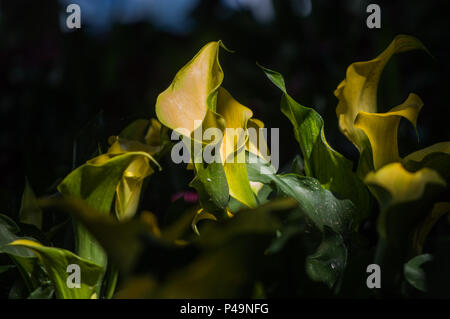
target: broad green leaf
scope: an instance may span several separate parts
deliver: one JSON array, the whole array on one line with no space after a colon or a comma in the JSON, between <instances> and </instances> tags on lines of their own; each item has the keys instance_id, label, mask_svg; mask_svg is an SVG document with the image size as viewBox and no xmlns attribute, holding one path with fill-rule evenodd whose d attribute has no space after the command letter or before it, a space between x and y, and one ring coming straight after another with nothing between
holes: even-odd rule
<instances>
[{"instance_id":1,"label":"broad green leaf","mask_svg":"<svg viewBox=\"0 0 450 319\"><path fill-rule=\"evenodd\" d=\"M224 168L224 167L221 163L213 162L211 164L195 163L196 175L189 185L198 191L200 203L204 210L213 215L220 220L226 218L226 210L229 200L229 189Z\"/></svg>"},{"instance_id":2,"label":"broad green leaf","mask_svg":"<svg viewBox=\"0 0 450 319\"><path fill-rule=\"evenodd\" d=\"M218 60L219 48L223 44L219 41L209 43L200 50L189 63L184 66L176 75L173 81L167 89L158 96L156 103L156 113L159 120L162 124L176 131L181 134L180 128L187 130L189 135L199 126L195 121L203 121L207 115L207 109L214 112L217 96L217 91L223 80L223 72Z\"/></svg>"},{"instance_id":3,"label":"broad green leaf","mask_svg":"<svg viewBox=\"0 0 450 319\"><path fill-rule=\"evenodd\" d=\"M250 159L247 165L250 180L261 182L267 184L271 183L283 194L297 200L300 211L314 223L319 229L323 231L325 226L327 226L336 232L343 235L348 234L351 230L353 225L355 213L355 206L349 199L339 199L334 196L332 192L322 187L316 179L295 174L282 174L276 175L274 169L266 161L250 158L254 155L249 154Z\"/></svg>"},{"instance_id":4,"label":"broad green leaf","mask_svg":"<svg viewBox=\"0 0 450 319\"><path fill-rule=\"evenodd\" d=\"M42 226L42 211L38 208L36 197L28 181L26 179L24 192L22 198L20 213L19 212L21 222L29 224L34 225L40 230Z\"/></svg>"},{"instance_id":5,"label":"broad green leaf","mask_svg":"<svg viewBox=\"0 0 450 319\"><path fill-rule=\"evenodd\" d=\"M356 62L350 65L347 69L345 78L338 86L334 93L339 101L336 111L339 121L340 131L362 152L365 145L365 134L358 128L353 125L359 112L363 111L369 113L374 113L378 112L377 103L377 93L379 81L384 68L393 55L399 53L417 49L428 51L420 41L413 37L405 35L398 35L380 55L374 59L362 62Z\"/></svg>"},{"instance_id":6,"label":"broad green leaf","mask_svg":"<svg viewBox=\"0 0 450 319\"><path fill-rule=\"evenodd\" d=\"M305 175L316 178L325 187L341 197L350 199L357 206L357 211L354 216L356 220L355 227L369 214L370 198L367 190L363 183L352 170L353 163L329 146L326 140L324 132L324 122L320 115L312 109L303 106L298 103L287 93L282 75L269 69L263 68L263 70L270 80L283 91L281 103L281 109L291 122L294 128L295 137L300 146L304 160Z\"/></svg>"},{"instance_id":7,"label":"broad green leaf","mask_svg":"<svg viewBox=\"0 0 450 319\"><path fill-rule=\"evenodd\" d=\"M46 200L41 201L42 207L59 209L70 214L76 220L86 228L103 247L106 251L114 264L124 273L128 273L133 267L142 248L141 244L139 240L139 236L145 234L153 234L158 235L155 231L155 220L150 213L141 214L140 218L121 222L106 214L93 208L84 201L77 198L66 197L62 199Z\"/></svg>"},{"instance_id":8,"label":"broad green leaf","mask_svg":"<svg viewBox=\"0 0 450 319\"><path fill-rule=\"evenodd\" d=\"M51 299L55 291L52 285L47 285L49 286L40 286L35 290L28 296L28 299Z\"/></svg>"},{"instance_id":9,"label":"broad green leaf","mask_svg":"<svg viewBox=\"0 0 450 319\"><path fill-rule=\"evenodd\" d=\"M312 280L316 281L323 282L331 288L335 284L346 268L347 258L347 248L341 235L333 231L330 228L326 227L324 229L322 241L316 252L306 258L306 263L305 267L308 275Z\"/></svg>"},{"instance_id":10,"label":"broad green leaf","mask_svg":"<svg viewBox=\"0 0 450 319\"><path fill-rule=\"evenodd\" d=\"M14 221L5 215L0 214L0 253L7 253L17 267L27 287L31 291L37 284L37 280L34 271L37 266L37 260L35 255L30 251L22 247L16 247L8 246L9 243L20 238L17 234L21 231Z\"/></svg>"},{"instance_id":11,"label":"broad green leaf","mask_svg":"<svg viewBox=\"0 0 450 319\"><path fill-rule=\"evenodd\" d=\"M433 260L433 256L429 254L422 254L424 255L419 255L413 258L407 262L404 266L404 275L408 283L417 289L426 293L427 289L427 283L425 271L421 267L423 264Z\"/></svg>"},{"instance_id":12,"label":"broad green leaf","mask_svg":"<svg viewBox=\"0 0 450 319\"><path fill-rule=\"evenodd\" d=\"M430 168L438 172L440 176L444 178L448 182L450 182L450 142L441 142L412 153L405 157L402 162L405 167L406 168L411 171L416 171L420 169L425 167Z\"/></svg>"},{"instance_id":13,"label":"broad green leaf","mask_svg":"<svg viewBox=\"0 0 450 319\"><path fill-rule=\"evenodd\" d=\"M104 268L89 261L81 258L66 250L57 248L43 246L36 242L29 240L18 239L8 245L15 246L25 247L33 251L38 257L44 266L54 286L57 298L62 299L89 299L94 292L98 291L101 280L103 276ZM69 288L67 284L67 279L69 275L67 271L67 267L72 264L80 266L81 272L81 288Z\"/></svg>"},{"instance_id":14,"label":"broad green leaf","mask_svg":"<svg viewBox=\"0 0 450 319\"><path fill-rule=\"evenodd\" d=\"M373 156L373 163L375 171L387 164L400 161L400 157L398 153L397 134L400 119L403 117L409 120L416 129L417 117L423 105L422 101L416 94L410 94L405 102L385 113L370 113L362 111L358 113L354 123L354 127L363 130L370 142Z\"/></svg>"}]
</instances>

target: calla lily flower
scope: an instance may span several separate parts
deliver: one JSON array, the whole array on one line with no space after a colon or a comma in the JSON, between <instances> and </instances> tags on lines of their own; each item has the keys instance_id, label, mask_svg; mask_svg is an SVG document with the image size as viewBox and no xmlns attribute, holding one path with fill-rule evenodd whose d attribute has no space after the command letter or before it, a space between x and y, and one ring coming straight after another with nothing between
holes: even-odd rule
<instances>
[{"instance_id":1,"label":"calla lily flower","mask_svg":"<svg viewBox=\"0 0 450 319\"><path fill-rule=\"evenodd\" d=\"M159 163L151 156L160 151L160 147L157 143L157 137L159 140L159 133L161 129L161 124L153 118L151 124L145 137L145 144L135 140L126 139L117 136L109 138L111 145L107 152L99 156L88 161L87 164L101 165L113 158L119 155L132 152L138 152L142 156L136 156L123 173L122 177L116 188L115 205L115 209L116 217L120 220L125 220L134 216L137 210L144 179L155 172L150 163L151 161L159 167Z\"/></svg>"},{"instance_id":2,"label":"calla lily flower","mask_svg":"<svg viewBox=\"0 0 450 319\"><path fill-rule=\"evenodd\" d=\"M336 111L339 121L340 131L358 148L362 157L369 147L373 156L372 161L373 169L377 170L390 163L411 160L418 157L422 158L426 155L434 152L449 153L450 142L439 143L416 153L413 157L408 156L403 161L399 155L397 141L397 134L400 118L405 118L416 128L417 117L423 105L422 99L412 92L403 103L384 113L378 113L377 102L377 90L381 74L386 64L394 54L416 49L428 51L420 41L413 37L399 34L391 43L378 57L369 61L353 63L348 67L345 80L340 83L334 93L339 101ZM367 169L364 174L368 173Z\"/></svg>"},{"instance_id":3,"label":"calla lily flower","mask_svg":"<svg viewBox=\"0 0 450 319\"><path fill-rule=\"evenodd\" d=\"M224 75L218 59L219 49L224 46L221 41L209 43L202 48L189 63L184 66L176 75L173 81L167 89L158 96L156 104L156 114L161 123L173 130L188 137L195 143L200 142L195 139L196 130L200 129L200 123L203 131L212 127L220 129L223 133L220 148L219 157L224 168L230 195L248 207L255 207L257 203L249 181L245 161L237 161L238 156L245 156L245 150L261 155L258 146L248 140L247 131L248 127L261 128L265 126L261 121L252 119L253 111L236 101L227 90L221 87ZM235 129L238 134L230 134L228 129ZM202 145L210 143L210 141L201 141Z\"/></svg>"},{"instance_id":4,"label":"calla lily flower","mask_svg":"<svg viewBox=\"0 0 450 319\"><path fill-rule=\"evenodd\" d=\"M342 133L362 152L366 137L363 131L359 128L355 127L355 120L359 112L377 113L378 109L377 104L377 91L380 77L384 68L390 59L394 54L411 50L418 49L426 50L422 43L414 37L403 35L398 35L391 43L380 55L373 60L353 63L347 68L346 77L338 86L334 93L339 101L336 111L339 121L339 126Z\"/></svg>"},{"instance_id":5,"label":"calla lily flower","mask_svg":"<svg viewBox=\"0 0 450 319\"><path fill-rule=\"evenodd\" d=\"M427 202L427 194L424 190L433 187L443 189L447 184L444 178L449 179L450 173L448 162L450 151L450 142L439 143L413 153L402 159L399 154L397 140L399 122L402 117L406 119L416 128L418 115L423 105L422 100L412 92L403 103L384 113L379 113L377 109L377 89L382 70L392 55L396 53L416 49L428 50L416 39L408 36L397 36L383 53L371 61L353 63L347 70L346 79L340 83L334 94L340 99L336 110L339 120L339 125L342 132L360 151L360 163L358 170L367 185L380 204L381 211L378 220L378 230L381 237L396 245L405 239L398 235L400 227L404 228L406 233L413 231L415 251L420 252L431 225L441 216L444 209L436 208L429 212L427 207L413 204L418 201ZM416 224L416 221L425 220L423 224ZM418 209L412 209L407 205L412 205ZM424 219L425 214L429 215Z\"/></svg>"}]
</instances>

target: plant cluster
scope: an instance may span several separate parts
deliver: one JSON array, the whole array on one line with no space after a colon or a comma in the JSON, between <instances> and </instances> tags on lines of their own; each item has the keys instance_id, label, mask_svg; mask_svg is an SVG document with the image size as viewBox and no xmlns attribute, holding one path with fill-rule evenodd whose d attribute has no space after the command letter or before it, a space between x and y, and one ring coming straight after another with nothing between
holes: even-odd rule
<instances>
[{"instance_id":1,"label":"plant cluster","mask_svg":"<svg viewBox=\"0 0 450 319\"><path fill-rule=\"evenodd\" d=\"M327 144L323 119L314 109L303 106L290 96L281 73L261 67L270 82L281 90L281 111L291 122L299 153L289 171L278 173L263 148L267 149L266 137L261 132L255 141L245 134L251 127L260 133L265 124L254 117L251 110L237 101L222 85L224 73L219 62L219 50L226 49L220 41L208 43L177 73L169 87L158 96L155 107L157 119L135 121L109 140L110 147L71 172L59 183L57 194L37 200L29 184L25 188L19 222L0 214L0 252L8 256L1 267L0 272L18 274L18 283L11 287L10 297L49 298L110 298L335 297L450 296L448 270L450 242L449 221L442 217L450 210L450 202L445 202L450 174L450 142L438 143L403 157L399 155L396 135L402 117L415 126L423 103L418 95L411 93L403 103L384 113L378 111L377 90L382 70L394 54L412 50L427 50L420 41L410 36L398 35L382 53L372 60L352 63L334 93L338 100L336 112L341 132L355 145L360 154L358 163L354 163ZM179 202L167 203L166 218L160 219L140 206L147 184L162 170L161 159L174 153L175 143L170 139L171 131L181 135L189 151L190 162L187 166L194 176L189 185L198 193L198 204L183 210ZM73 224L74 251L52 245L52 235L61 225L43 229L43 215L69 213ZM367 287L367 266L378 264L381 270L381 287L376 290ZM68 267L75 264L81 268L80 287L75 289L68 284ZM220 139L199 140L194 137L208 128L215 128L224 133ZM202 159L202 151L217 145L217 160L207 164ZM240 129L244 134L238 138L227 133L227 129ZM437 223L442 231L435 231Z\"/></svg>"}]
</instances>

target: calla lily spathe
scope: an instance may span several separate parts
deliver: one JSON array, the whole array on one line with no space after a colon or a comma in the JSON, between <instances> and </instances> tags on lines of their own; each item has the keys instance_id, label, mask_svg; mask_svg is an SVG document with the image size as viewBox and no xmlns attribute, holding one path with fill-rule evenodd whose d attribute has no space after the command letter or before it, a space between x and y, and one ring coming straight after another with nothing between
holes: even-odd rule
<instances>
[{"instance_id":1,"label":"calla lily spathe","mask_svg":"<svg viewBox=\"0 0 450 319\"><path fill-rule=\"evenodd\" d=\"M245 132L249 126L261 128L265 125L259 120L252 119L253 111L236 101L228 91L221 86L224 76L218 57L220 47L224 47L221 41L208 43L195 55L193 59L178 72L169 87L158 96L156 104L156 114L162 124L182 134L187 132L194 142L199 142L192 138L199 127L200 122L203 130L212 127L220 129L223 134L220 149L220 159L223 164L230 195L248 207L255 207L257 202L249 181L245 163L235 163L236 156L243 156L245 150L260 154L258 147L249 141ZM227 129L242 129L236 144L236 135L227 134ZM202 145L209 142L202 141Z\"/></svg>"},{"instance_id":2,"label":"calla lily spathe","mask_svg":"<svg viewBox=\"0 0 450 319\"><path fill-rule=\"evenodd\" d=\"M152 156L160 150L160 146L156 142L159 137L161 126L156 120L152 119L151 124L145 137L145 144L135 140L129 140L116 136L110 138L111 145L107 152L88 161L87 164L98 165L104 164L116 156L128 153L136 153L141 156L136 156L134 160L130 163L123 173L122 177L116 187L115 206L116 217L120 220L125 220L134 216L138 207L143 182L145 178L154 173L154 169L150 163L152 162L159 167L159 165Z\"/></svg>"},{"instance_id":3,"label":"calla lily spathe","mask_svg":"<svg viewBox=\"0 0 450 319\"><path fill-rule=\"evenodd\" d=\"M384 179L396 183L397 188L409 189L412 178L403 178L395 179L396 176L409 176L407 171L401 163L412 160L419 161L431 153L445 153L450 154L450 142L442 142L416 152L402 159L398 151L397 137L399 122L402 117L406 119L416 128L417 119L423 103L418 95L411 93L403 103L384 113L379 113L377 105L377 92L380 76L386 64L394 54L411 50L418 49L428 52L424 45L416 38L405 35L398 35L391 43L379 56L372 60L363 62L357 62L350 65L347 70L346 77L338 86L334 93L339 101L336 111L339 121L340 131L358 148L362 157L369 153L366 148L370 148L372 155L369 159L373 168L376 172L366 169L364 173L366 183L371 183L375 180L379 182ZM420 180L423 185L428 182L430 174L429 170L415 176L415 186ZM398 163L385 168L390 163Z\"/></svg>"}]
</instances>

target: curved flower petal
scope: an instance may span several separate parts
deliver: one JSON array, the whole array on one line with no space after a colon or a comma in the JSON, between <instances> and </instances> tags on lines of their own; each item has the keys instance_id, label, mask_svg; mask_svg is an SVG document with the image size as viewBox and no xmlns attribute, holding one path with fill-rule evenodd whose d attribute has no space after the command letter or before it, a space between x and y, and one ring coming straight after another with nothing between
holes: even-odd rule
<instances>
[{"instance_id":1,"label":"curved flower petal","mask_svg":"<svg viewBox=\"0 0 450 319\"><path fill-rule=\"evenodd\" d=\"M199 126L195 121L203 121L207 113L207 110L215 111L215 104L217 97L217 91L223 80L223 73L218 59L219 47L223 44L219 41L209 43L202 48L189 63L184 66L176 75L173 81L167 89L158 96L156 103L156 113L159 120L162 124L178 132L177 128L183 128L187 130L191 133Z\"/></svg>"},{"instance_id":2,"label":"curved flower petal","mask_svg":"<svg viewBox=\"0 0 450 319\"><path fill-rule=\"evenodd\" d=\"M362 152L365 137L364 133L354 126L354 122L357 115L360 111L371 113L377 112L377 92L379 80L382 72L385 66L392 56L397 53L418 49L427 50L419 40L413 37L405 35L398 35L391 43L379 56L372 60L368 61L354 63L349 66L346 73L346 77L338 86L334 93L339 101L336 111L339 121L340 131Z\"/></svg>"},{"instance_id":3,"label":"curved flower petal","mask_svg":"<svg viewBox=\"0 0 450 319\"><path fill-rule=\"evenodd\" d=\"M137 210L138 206L143 182L145 178L153 173L154 171L149 162L148 158L144 157L137 157L126 169L119 183L116 188L115 210L117 218L120 220L125 220L133 217Z\"/></svg>"},{"instance_id":4,"label":"curved flower petal","mask_svg":"<svg viewBox=\"0 0 450 319\"><path fill-rule=\"evenodd\" d=\"M447 183L440 177L438 173L433 170L428 168L424 168L416 172L410 172L405 169L401 163L391 163L374 172L370 172L365 179L365 183L371 186L376 186L372 189L381 206L394 205L392 204L407 202L421 198L425 190L426 184L436 184L444 187ZM385 192L379 191L382 188Z\"/></svg>"},{"instance_id":5,"label":"curved flower petal","mask_svg":"<svg viewBox=\"0 0 450 319\"><path fill-rule=\"evenodd\" d=\"M376 113L360 112L356 118L354 126L364 131L370 142L373 155L373 162L375 170L389 163L400 161L398 152L397 133L398 127L401 117L408 119L416 128L417 117L423 105L422 101L416 94L410 94L405 102L385 113Z\"/></svg>"},{"instance_id":6,"label":"curved flower petal","mask_svg":"<svg viewBox=\"0 0 450 319\"><path fill-rule=\"evenodd\" d=\"M225 121L226 128L224 133L223 140L221 147L221 155L222 163L232 159L234 153L242 148L245 144L247 139L246 133L248 120L253 116L253 112L248 108L236 101L226 89L220 87L217 100L217 113L221 115Z\"/></svg>"},{"instance_id":7,"label":"curved flower petal","mask_svg":"<svg viewBox=\"0 0 450 319\"><path fill-rule=\"evenodd\" d=\"M421 162L429 155L435 153L439 153L450 154L450 142L441 142L417 151L410 154L403 159L404 162L412 161L417 162Z\"/></svg>"},{"instance_id":8,"label":"curved flower petal","mask_svg":"<svg viewBox=\"0 0 450 319\"><path fill-rule=\"evenodd\" d=\"M248 135L248 139L246 143L246 150L254 154L268 162L270 161L269 154L268 145L262 130L264 127L264 123L257 119L251 118L247 123ZM256 136L252 136L253 133Z\"/></svg>"},{"instance_id":9,"label":"curved flower petal","mask_svg":"<svg viewBox=\"0 0 450 319\"><path fill-rule=\"evenodd\" d=\"M221 147L221 157L227 179L230 195L247 206L254 207L257 205L255 196L250 186L245 160L245 151L244 147L247 140L247 124L253 113L250 109L241 104L234 99L227 90L221 87L219 91L217 103L217 113L223 117L226 123L226 128Z\"/></svg>"}]
</instances>

